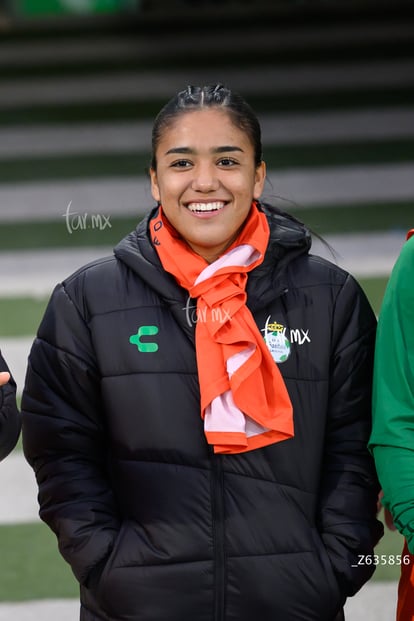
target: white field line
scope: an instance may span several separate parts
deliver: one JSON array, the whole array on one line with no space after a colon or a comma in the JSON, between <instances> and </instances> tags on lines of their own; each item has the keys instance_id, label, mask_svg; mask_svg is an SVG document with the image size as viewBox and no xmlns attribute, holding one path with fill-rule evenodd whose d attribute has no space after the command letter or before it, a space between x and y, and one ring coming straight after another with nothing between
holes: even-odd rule
<instances>
[{"instance_id":1,"label":"white field line","mask_svg":"<svg viewBox=\"0 0 414 621\"><path fill-rule=\"evenodd\" d=\"M6 183L0 184L0 222L27 221L55 219L61 221L65 227L67 209L70 202L70 213L78 216L96 214L105 215L109 217L143 215L153 204L148 177L138 176L136 177L114 177L102 179L91 178L82 180ZM367 202L414 200L414 163L366 165L362 166L320 167L309 169L269 170L263 198L271 201L274 196L286 199L285 207L288 211L291 204L304 207L313 206L355 204Z\"/></svg>"},{"instance_id":2,"label":"white field line","mask_svg":"<svg viewBox=\"0 0 414 621\"><path fill-rule=\"evenodd\" d=\"M345 606L345 616L347 621L389 621L395 618L397 582L373 582L367 583L354 597L349 598ZM57 621L74 621L79 618L79 603L77 599L57 600L35 600L19 603L0 603L0 621L9 621L13 619L20 621Z\"/></svg>"},{"instance_id":3,"label":"white field line","mask_svg":"<svg viewBox=\"0 0 414 621\"><path fill-rule=\"evenodd\" d=\"M263 146L269 146L320 143L327 143L407 138L414 138L414 109L398 107L306 114L260 115ZM82 123L66 125L36 125L28 127L0 127L0 159L9 160L21 157L99 153L113 154L135 152L149 152L151 143L151 134L152 122L120 122L114 123Z\"/></svg>"},{"instance_id":4,"label":"white field line","mask_svg":"<svg viewBox=\"0 0 414 621\"><path fill-rule=\"evenodd\" d=\"M26 602L13 602L0 604L0 621L9 621L12 619L18 621L76 621L79 617L79 601L75 599L67 599L57 600L51 599L49 600L34 600ZM51 585L51 591L53 591L53 585Z\"/></svg>"},{"instance_id":5,"label":"white field line","mask_svg":"<svg viewBox=\"0 0 414 621\"><path fill-rule=\"evenodd\" d=\"M0 488L2 492L0 507L0 524L38 523L37 488L33 472L21 453L15 451L1 463L0 472ZM380 583L370 582L354 597L349 599L345 607L346 617L350 621L388 621L395 616L396 595L397 587L396 582ZM63 621L73 621L78 616L79 604L77 599L57 600L49 599L18 603L4 602L0 604L0 621L7 621L11 618L21 621L55 621L56 617Z\"/></svg>"},{"instance_id":6,"label":"white field line","mask_svg":"<svg viewBox=\"0 0 414 621\"><path fill-rule=\"evenodd\" d=\"M42 297L50 295L54 286L79 268L98 258L113 254L113 249L109 247L98 247L94 248L77 248L62 250L58 249L26 251L22 250L0 253L1 272L0 285L0 296L25 296Z\"/></svg>"},{"instance_id":7,"label":"white field line","mask_svg":"<svg viewBox=\"0 0 414 621\"><path fill-rule=\"evenodd\" d=\"M112 253L111 248L82 249L78 248L73 250L27 251L1 253L2 276L0 280L0 297L49 297L55 285L63 280L78 268L95 259ZM388 277L405 239L405 231L397 231L392 233L376 234L334 235L326 236L326 240L336 252L336 257L332 256L327 248L316 239L313 243L312 252L335 262L358 278L378 276ZM32 337L0 338L1 348L15 378L20 393L23 388L28 356L33 341Z\"/></svg>"},{"instance_id":8,"label":"white field line","mask_svg":"<svg viewBox=\"0 0 414 621\"><path fill-rule=\"evenodd\" d=\"M24 296L41 297L50 295L54 286L79 268L98 258L112 255L112 247L81 248L77 247L72 249L20 250L0 253L1 276L0 281L0 297ZM405 231L393 231L384 233L360 233L340 235L334 234L325 236L326 241L331 245L335 252L333 257L328 249L315 238L313 242L312 252L331 260L358 277L388 276L405 240Z\"/></svg>"},{"instance_id":9,"label":"white field line","mask_svg":"<svg viewBox=\"0 0 414 621\"><path fill-rule=\"evenodd\" d=\"M349 598L345 606L345 616L347 621L389 621L395 618L397 582L371 582L367 584L353 597ZM75 599L58 600L51 599L47 600L33 600L28 602L10 603L0 603L0 621L9 621L13 619L20 621L57 621L76 621L79 617L79 601Z\"/></svg>"},{"instance_id":10,"label":"white field line","mask_svg":"<svg viewBox=\"0 0 414 621\"><path fill-rule=\"evenodd\" d=\"M34 472L24 458L22 453L16 450L1 462L0 467L0 487L1 491L0 514L0 524L32 523L41 520L38 516L37 487Z\"/></svg>"},{"instance_id":11,"label":"white field line","mask_svg":"<svg viewBox=\"0 0 414 621\"><path fill-rule=\"evenodd\" d=\"M331 66L315 63L289 67L219 68L203 68L180 71L175 70L167 71L162 70L119 72L102 75L91 74L72 77L63 73L60 77L49 78L43 77L2 80L0 87L0 107L14 107L47 104L54 105L76 103L132 100L145 100L151 97L162 97L167 101L176 91L184 88L186 84L200 84L224 82L231 88L240 92L247 97L251 94L280 94L305 92L310 93L321 91L376 88L383 89L398 86L407 86L414 83L414 60L400 59L396 61L362 61Z\"/></svg>"},{"instance_id":12,"label":"white field line","mask_svg":"<svg viewBox=\"0 0 414 621\"><path fill-rule=\"evenodd\" d=\"M0 464L0 487L2 494L0 505L0 524L11 524L34 523L39 522L37 498L37 487L33 472L20 452L15 451ZM358 594L347 601L345 608L346 618L350 621L388 621L395 616L397 582L374 582L370 581ZM79 616L79 604L78 599L48 600L34 600L27 602L0 602L0 621L9 621L9 619L18 619L18 621L55 621L58 617L60 621L74 621Z\"/></svg>"},{"instance_id":13,"label":"white field line","mask_svg":"<svg viewBox=\"0 0 414 621\"><path fill-rule=\"evenodd\" d=\"M34 337L23 337L9 338L1 337L0 341L1 351L5 359L16 383L18 396L22 393L24 386L28 358ZM28 496L22 496L22 501L26 503L20 511L20 515L24 517L23 521L32 521L38 513L33 502L33 496L29 494ZM1 487L3 499L0 503L0 522L9 520L13 522L15 517L9 514L13 509L13 503L7 502L4 496L10 491L9 487ZM29 470L27 471L24 478L25 484L35 484L31 479ZM8 476L3 467L3 463L0 463L0 482L2 476ZM4 461L8 464L14 453ZM14 498L16 490L11 490Z\"/></svg>"}]
</instances>

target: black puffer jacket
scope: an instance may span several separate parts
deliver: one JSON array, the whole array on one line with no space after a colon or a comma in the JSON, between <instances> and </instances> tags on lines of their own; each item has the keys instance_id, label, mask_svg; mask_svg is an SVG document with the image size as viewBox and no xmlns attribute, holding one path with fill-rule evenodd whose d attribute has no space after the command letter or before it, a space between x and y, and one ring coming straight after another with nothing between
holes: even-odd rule
<instances>
[{"instance_id":1,"label":"black puffer jacket","mask_svg":"<svg viewBox=\"0 0 414 621\"><path fill-rule=\"evenodd\" d=\"M16 385L14 379L11 377L10 381L0 388L0 460L4 459L14 448L20 435L21 423L21 419L20 414L17 408L16 399ZM9 371L8 367L0 352L0 372Z\"/></svg>"},{"instance_id":2,"label":"black puffer jacket","mask_svg":"<svg viewBox=\"0 0 414 621\"><path fill-rule=\"evenodd\" d=\"M248 304L276 359L286 359L280 366L294 405L295 438L241 455L214 455L205 441L199 410L199 394L194 343L194 311L187 295L162 268L148 238L146 220L116 247L115 256L86 266L55 289L31 353L23 401L24 450L39 482L40 515L57 534L60 549L81 584L82 621L276 621L331 621L349 593L354 594L371 575L373 567L359 562L359 555L369 555L382 530L375 518L377 483L372 461L366 448L370 427L370 386L375 319L363 293L351 277L333 264L308 254L310 238L302 226L286 217L270 211L271 240L265 262L248 275Z\"/></svg>"}]
</instances>

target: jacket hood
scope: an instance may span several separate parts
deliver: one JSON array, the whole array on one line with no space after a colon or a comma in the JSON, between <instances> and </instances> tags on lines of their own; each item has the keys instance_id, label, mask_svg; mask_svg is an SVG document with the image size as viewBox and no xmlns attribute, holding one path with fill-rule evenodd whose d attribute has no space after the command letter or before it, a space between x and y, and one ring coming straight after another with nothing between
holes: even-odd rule
<instances>
[{"instance_id":1,"label":"jacket hood","mask_svg":"<svg viewBox=\"0 0 414 621\"><path fill-rule=\"evenodd\" d=\"M138 225L136 229L123 238L114 249L115 257L124 263L144 281L169 306L170 310L191 341L194 337L193 328L183 319L186 314L182 312L188 304L188 292L178 286L174 277L163 269L157 253L150 240L149 231L149 221L156 215L158 207L154 207Z\"/></svg>"},{"instance_id":2,"label":"jacket hood","mask_svg":"<svg viewBox=\"0 0 414 621\"><path fill-rule=\"evenodd\" d=\"M259 206L267 217L270 230L269 243L263 263L253 270L249 276L247 287L248 299L248 305L252 310L260 306L264 306L277 296L287 289L286 270L287 265L300 256L309 252L312 243L311 234L304 224L289 214L271 205L263 203Z\"/></svg>"},{"instance_id":3,"label":"jacket hood","mask_svg":"<svg viewBox=\"0 0 414 621\"><path fill-rule=\"evenodd\" d=\"M283 277L286 265L299 256L309 252L311 245L311 235L306 227L292 216L273 206L261 203L259 207L267 216L270 228L270 238L264 261L249 274L247 289L249 300L249 306L253 308L260 304L266 304L269 299L282 292L287 287ZM174 277L164 270L149 237L149 222L156 214L158 207L154 207L138 225L136 229L121 240L114 250L115 256L136 273L170 305L182 314L182 310L188 299L188 293L178 287Z\"/></svg>"}]
</instances>

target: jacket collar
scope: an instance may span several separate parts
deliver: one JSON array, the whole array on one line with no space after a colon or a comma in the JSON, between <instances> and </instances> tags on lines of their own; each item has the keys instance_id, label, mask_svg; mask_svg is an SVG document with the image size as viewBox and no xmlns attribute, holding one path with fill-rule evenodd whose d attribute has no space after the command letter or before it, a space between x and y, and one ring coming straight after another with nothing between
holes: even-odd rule
<instances>
[{"instance_id":1,"label":"jacket collar","mask_svg":"<svg viewBox=\"0 0 414 621\"><path fill-rule=\"evenodd\" d=\"M299 256L309 252L311 245L311 235L303 224L288 214L272 206L265 204L258 205L267 216L270 228L270 236L269 243L263 263L249 274L247 287L248 299L248 305L251 310L262 307L286 290L287 284L285 277L285 269L288 264ZM184 310L188 303L188 293L178 286L174 278L163 269L156 251L152 245L148 232L148 223L155 214L158 207L154 207L138 225L136 229L124 238L114 249L115 256L141 277L169 306L174 315L179 319L179 324L186 323Z\"/></svg>"},{"instance_id":2,"label":"jacket collar","mask_svg":"<svg viewBox=\"0 0 414 621\"><path fill-rule=\"evenodd\" d=\"M289 214L273 206L261 203L260 207L267 216L270 229L270 236L268 248L263 263L250 273L247 286L248 300L248 305L251 311L264 306L287 290L288 284L286 278L286 266L298 257L309 252L312 242L310 232L302 223Z\"/></svg>"},{"instance_id":3,"label":"jacket collar","mask_svg":"<svg viewBox=\"0 0 414 621\"><path fill-rule=\"evenodd\" d=\"M153 208L138 225L136 229L121 240L114 250L114 255L140 277L149 287L155 291L168 307L190 340L194 341L194 327L186 319L185 309L188 308L188 293L178 286L174 277L163 269L157 253L150 240L148 228L149 222L156 212L157 208Z\"/></svg>"}]
</instances>

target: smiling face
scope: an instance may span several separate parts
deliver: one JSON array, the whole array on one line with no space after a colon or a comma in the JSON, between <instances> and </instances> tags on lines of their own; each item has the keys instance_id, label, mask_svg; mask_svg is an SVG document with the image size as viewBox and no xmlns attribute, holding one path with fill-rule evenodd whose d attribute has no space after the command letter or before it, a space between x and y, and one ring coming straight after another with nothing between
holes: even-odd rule
<instances>
[{"instance_id":1,"label":"smiling face","mask_svg":"<svg viewBox=\"0 0 414 621\"><path fill-rule=\"evenodd\" d=\"M249 213L253 199L258 199L262 192L265 179L265 165L263 161L256 167L254 160L254 148L247 134L234 125L228 113L218 108L207 108L182 113L165 129L156 149L156 169L150 169L152 194L155 200L161 203L165 215L171 224L195 252L204 258L210 263L219 257L234 241Z\"/></svg>"}]
</instances>

